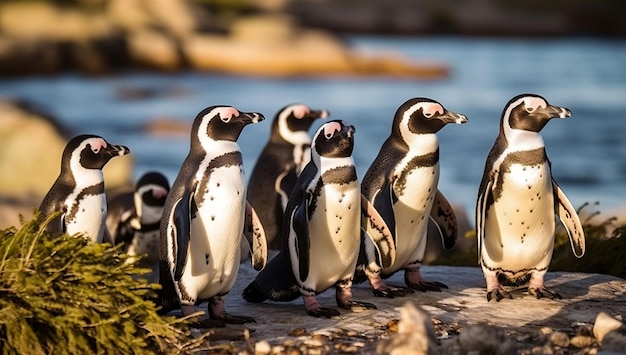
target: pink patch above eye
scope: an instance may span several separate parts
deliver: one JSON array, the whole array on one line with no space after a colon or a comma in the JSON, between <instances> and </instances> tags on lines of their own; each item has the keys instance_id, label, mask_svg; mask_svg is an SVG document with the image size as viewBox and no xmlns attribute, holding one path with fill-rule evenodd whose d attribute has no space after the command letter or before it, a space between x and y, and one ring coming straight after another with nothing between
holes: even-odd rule
<instances>
[{"instance_id":1,"label":"pink patch above eye","mask_svg":"<svg viewBox=\"0 0 626 355\"><path fill-rule=\"evenodd\" d=\"M530 112L534 111L538 108L543 108L547 107L547 103L543 99L536 97L526 97L524 100L524 104L527 111Z\"/></svg>"},{"instance_id":2,"label":"pink patch above eye","mask_svg":"<svg viewBox=\"0 0 626 355\"><path fill-rule=\"evenodd\" d=\"M310 112L309 108L307 106L303 105L295 105L293 106L292 107L292 111L295 118L300 119Z\"/></svg>"},{"instance_id":3,"label":"pink patch above eye","mask_svg":"<svg viewBox=\"0 0 626 355\"><path fill-rule=\"evenodd\" d=\"M238 110L232 107L219 107L221 108L217 108L214 110L224 122L228 122L234 117L238 117L240 114Z\"/></svg>"},{"instance_id":4,"label":"pink patch above eye","mask_svg":"<svg viewBox=\"0 0 626 355\"><path fill-rule=\"evenodd\" d=\"M341 129L341 124L337 122L331 122L324 125L324 134L327 139L331 138L334 134L336 132L340 131Z\"/></svg>"},{"instance_id":5,"label":"pink patch above eye","mask_svg":"<svg viewBox=\"0 0 626 355\"><path fill-rule=\"evenodd\" d=\"M418 105L422 110L423 114L427 117L431 117L437 114L442 114L444 113L444 109L441 105L437 103L425 102Z\"/></svg>"},{"instance_id":6,"label":"pink patch above eye","mask_svg":"<svg viewBox=\"0 0 626 355\"><path fill-rule=\"evenodd\" d=\"M90 146L93 153L97 154L102 148L106 148L107 146L106 140L105 142L104 139L98 138L93 138L88 141Z\"/></svg>"},{"instance_id":7,"label":"pink patch above eye","mask_svg":"<svg viewBox=\"0 0 626 355\"><path fill-rule=\"evenodd\" d=\"M156 187L152 189L152 193L154 198L161 198L166 196L168 191L163 188L160 187Z\"/></svg>"}]
</instances>

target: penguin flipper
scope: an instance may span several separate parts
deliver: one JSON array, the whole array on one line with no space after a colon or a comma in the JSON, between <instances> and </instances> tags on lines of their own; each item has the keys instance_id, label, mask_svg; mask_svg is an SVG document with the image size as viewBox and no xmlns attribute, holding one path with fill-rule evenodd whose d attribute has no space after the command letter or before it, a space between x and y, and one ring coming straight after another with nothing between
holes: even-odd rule
<instances>
[{"instance_id":1,"label":"penguin flipper","mask_svg":"<svg viewBox=\"0 0 626 355\"><path fill-rule=\"evenodd\" d=\"M396 249L394 239L394 235L391 231L385 220L372 204L370 203L364 195L361 195L361 211L362 215L361 220L361 227L365 233L371 240L376 247L379 259L383 268L389 268L394 262Z\"/></svg>"},{"instance_id":2,"label":"penguin flipper","mask_svg":"<svg viewBox=\"0 0 626 355\"><path fill-rule=\"evenodd\" d=\"M289 255L282 250L271 260L270 260L265 268L259 272L255 279L243 290L242 296L247 302L256 303L260 303L267 300L282 302L288 302L297 299L300 295L300 287L292 271L289 259Z\"/></svg>"},{"instance_id":3,"label":"penguin flipper","mask_svg":"<svg viewBox=\"0 0 626 355\"><path fill-rule=\"evenodd\" d=\"M174 280L178 282L181 278L187 261L188 248L190 237L190 228L192 215L197 209L194 198L195 188L191 189L187 189L179 200L175 204L173 208L173 231L176 241L174 271Z\"/></svg>"},{"instance_id":4,"label":"penguin flipper","mask_svg":"<svg viewBox=\"0 0 626 355\"><path fill-rule=\"evenodd\" d=\"M247 200L246 205L245 222L243 234L249 245L251 253L252 264L255 270L259 271L265 267L267 260L267 242L264 230L260 220L255 210Z\"/></svg>"},{"instance_id":5,"label":"penguin flipper","mask_svg":"<svg viewBox=\"0 0 626 355\"><path fill-rule=\"evenodd\" d=\"M576 211L564 193L553 178L552 181L556 207L560 221L564 226L568 234L574 255L579 258L583 256L585 252L585 239L584 230L578 215Z\"/></svg>"},{"instance_id":6,"label":"penguin flipper","mask_svg":"<svg viewBox=\"0 0 626 355\"><path fill-rule=\"evenodd\" d=\"M297 179L297 175L295 169L291 166L290 169L286 170L281 173L277 179L276 187L277 191L281 197L282 209L284 211L287 205L288 198L296 183Z\"/></svg>"},{"instance_id":7,"label":"penguin flipper","mask_svg":"<svg viewBox=\"0 0 626 355\"><path fill-rule=\"evenodd\" d=\"M455 213L449 202L438 189L434 199L433 206L430 213L430 218L436 225L442 239L443 246L446 250L450 250L455 246L458 235L458 225Z\"/></svg>"},{"instance_id":8,"label":"penguin flipper","mask_svg":"<svg viewBox=\"0 0 626 355\"><path fill-rule=\"evenodd\" d=\"M493 182L489 179L482 190L479 192L477 204L476 215L476 233L478 249L477 253L478 257L478 263L481 264L482 254L481 256L482 245L485 235L485 221L487 213L488 201L492 200L492 190Z\"/></svg>"},{"instance_id":9,"label":"penguin flipper","mask_svg":"<svg viewBox=\"0 0 626 355\"><path fill-rule=\"evenodd\" d=\"M296 206L292 215L291 227L294 233L289 233L289 238L295 238L295 242L290 240L290 244L295 246L296 257L298 261L299 278L302 282L308 278L310 263L309 257L310 239L308 228L308 222L309 218L308 213L308 205L310 197L307 192L306 196L298 206Z\"/></svg>"}]
</instances>

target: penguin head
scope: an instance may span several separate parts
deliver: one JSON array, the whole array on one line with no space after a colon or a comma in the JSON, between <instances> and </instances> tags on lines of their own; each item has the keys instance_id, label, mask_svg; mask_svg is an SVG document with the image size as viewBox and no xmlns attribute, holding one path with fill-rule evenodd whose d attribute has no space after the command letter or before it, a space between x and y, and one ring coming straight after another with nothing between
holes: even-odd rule
<instances>
[{"instance_id":1,"label":"penguin head","mask_svg":"<svg viewBox=\"0 0 626 355\"><path fill-rule=\"evenodd\" d=\"M278 139L280 138L289 142L297 141L296 135L300 132L308 132L308 131L315 120L322 118L327 118L329 115L329 111L324 109L320 110L314 110L303 104L292 104L284 107L277 113L272 124L273 138Z\"/></svg>"},{"instance_id":2,"label":"penguin head","mask_svg":"<svg viewBox=\"0 0 626 355\"><path fill-rule=\"evenodd\" d=\"M317 131L314 136L312 146L312 153L322 157L337 158L351 157L354 145L354 136L355 130L354 126L348 124L342 120L333 120L322 125Z\"/></svg>"},{"instance_id":3,"label":"penguin head","mask_svg":"<svg viewBox=\"0 0 626 355\"><path fill-rule=\"evenodd\" d=\"M63 153L62 164L62 170L69 170L75 172L85 169L96 170L101 170L111 158L129 154L130 150L125 146L109 144L104 138L94 135L80 135L71 139L66 146Z\"/></svg>"},{"instance_id":4,"label":"penguin head","mask_svg":"<svg viewBox=\"0 0 626 355\"><path fill-rule=\"evenodd\" d=\"M144 174L138 181L135 188L136 195L140 197L142 203L151 206L163 206L170 189L169 183L166 177L158 172L152 171Z\"/></svg>"},{"instance_id":5,"label":"penguin head","mask_svg":"<svg viewBox=\"0 0 626 355\"><path fill-rule=\"evenodd\" d=\"M410 137L413 135L436 133L447 124L451 123L458 124L462 124L468 122L468 118L464 115L446 110L439 102L428 98L413 98L408 100L399 107L395 114L392 131L392 136L401 137L407 144L411 141Z\"/></svg>"},{"instance_id":6,"label":"penguin head","mask_svg":"<svg viewBox=\"0 0 626 355\"><path fill-rule=\"evenodd\" d=\"M501 123L501 129L507 127L511 129L522 130L534 132L539 132L548 122L551 118L566 118L571 116L571 111L566 108L550 105L547 100L540 96L535 94L521 94L511 99L506 105L502 114Z\"/></svg>"},{"instance_id":7,"label":"penguin head","mask_svg":"<svg viewBox=\"0 0 626 355\"><path fill-rule=\"evenodd\" d=\"M242 112L235 108L230 106L211 106L201 111L196 117L193 123L191 141L192 146L203 146L202 142L211 141L230 141L235 142L245 126L251 123L257 123L263 121L264 117L261 113L253 112Z\"/></svg>"},{"instance_id":8,"label":"penguin head","mask_svg":"<svg viewBox=\"0 0 626 355\"><path fill-rule=\"evenodd\" d=\"M137 214L140 218L142 223L154 223L159 221L161 217L163 207L165 204L166 198L170 190L170 186L166 177L160 173L152 171L144 174L138 181L135 188L134 198L135 209Z\"/></svg>"}]
</instances>

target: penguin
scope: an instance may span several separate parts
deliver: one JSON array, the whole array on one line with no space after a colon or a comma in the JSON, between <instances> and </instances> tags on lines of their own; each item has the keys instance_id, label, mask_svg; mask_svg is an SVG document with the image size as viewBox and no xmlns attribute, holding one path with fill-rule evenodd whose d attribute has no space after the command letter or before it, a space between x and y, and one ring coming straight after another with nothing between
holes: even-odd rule
<instances>
[{"instance_id":1,"label":"penguin","mask_svg":"<svg viewBox=\"0 0 626 355\"><path fill-rule=\"evenodd\" d=\"M315 134L312 143L310 160L299 176L286 207L282 231L283 244L281 250L243 291L243 298L249 302L262 302L266 300L289 302L302 295L307 315L329 318L341 314L336 309L323 306L316 300L316 295L334 286L336 290L336 302L339 307L353 311L376 308L374 304L352 300L352 280L359 251L360 229L367 225L372 229L370 236L378 256L386 266L394 262L395 252L392 236L383 219L366 199L362 196L352 155L355 129L342 120L333 120L322 125Z\"/></svg>"},{"instance_id":2,"label":"penguin","mask_svg":"<svg viewBox=\"0 0 626 355\"><path fill-rule=\"evenodd\" d=\"M562 297L557 293L549 290L544 286L544 278L551 260L554 247L556 214L567 230L574 255L579 258L583 256L585 249L584 231L576 211L551 174L551 166L540 131L553 118L566 118L572 116L569 109L549 104L544 97L533 94L522 94L511 98L501 114L499 134L487 158L477 198L476 221L478 244L478 257L487 285L487 300L494 298L498 301L506 297L512 298L511 294L502 288L501 284L518 286L529 283L528 292L538 298L545 297L553 299Z\"/></svg>"},{"instance_id":3,"label":"penguin","mask_svg":"<svg viewBox=\"0 0 626 355\"><path fill-rule=\"evenodd\" d=\"M122 249L129 255L133 256L132 261L136 261L138 267L150 269L150 273L140 276L150 283L158 283L160 223L163 208L170 186L166 177L161 173L154 171L150 171L141 176L137 182L134 191L119 194L108 202L108 214L106 220L107 227L111 234L111 243L115 245L123 244Z\"/></svg>"},{"instance_id":4,"label":"penguin","mask_svg":"<svg viewBox=\"0 0 626 355\"><path fill-rule=\"evenodd\" d=\"M254 112L242 112L232 106L211 106L199 112L192 125L190 149L166 199L160 226L160 241L159 256L160 282L162 286L157 303L162 306L161 313L165 313L179 306L185 317L195 312L195 305L208 300L208 317L198 321L200 326L223 326L225 322L241 324L255 321L250 317L232 315L226 312L224 301L235 282L240 263L241 241L244 235L251 245L253 267L258 270L264 268L267 257L267 245L263 229L256 213L247 201L241 150L236 141L246 125L263 121L264 115Z\"/></svg>"},{"instance_id":5,"label":"penguin","mask_svg":"<svg viewBox=\"0 0 626 355\"><path fill-rule=\"evenodd\" d=\"M80 234L97 243L101 243L107 232L105 222L107 211L107 206L103 174L102 169L111 158L129 154L130 150L125 146L109 144L103 137L87 134L74 137L67 144L62 154L60 174L43 199L39 207L39 221L47 221L56 212L61 213L49 221L46 228L50 233L58 235L64 233L71 235Z\"/></svg>"},{"instance_id":6,"label":"penguin","mask_svg":"<svg viewBox=\"0 0 626 355\"><path fill-rule=\"evenodd\" d=\"M307 133L314 121L328 117L330 112L324 109L314 110L303 104L292 104L284 107L276 114L272 123L269 139L262 151L252 171L248 185L248 199L250 203L256 210L264 228L270 249L280 249L281 243L280 236L283 214L290 193L300 172L309 161L311 138Z\"/></svg>"},{"instance_id":7,"label":"penguin","mask_svg":"<svg viewBox=\"0 0 626 355\"><path fill-rule=\"evenodd\" d=\"M396 248L395 262L387 268L380 264L368 238L362 238L361 250L356 273L356 282L368 280L375 296L394 298L403 296L416 290L423 291L440 291L448 286L440 282L424 280L419 270L425 254L428 224L431 219L438 228L445 249L450 249L456 244L458 225L455 214L450 204L438 188L439 172L439 145L436 133L449 123L462 124L469 121L465 115L446 110L440 103L428 98L411 98L402 104L395 113L390 134L381 147L377 156L366 172L362 185L363 195L369 200L384 219L391 230ZM407 288L393 287L386 284L383 280L399 270L404 270L404 278Z\"/></svg>"}]
</instances>

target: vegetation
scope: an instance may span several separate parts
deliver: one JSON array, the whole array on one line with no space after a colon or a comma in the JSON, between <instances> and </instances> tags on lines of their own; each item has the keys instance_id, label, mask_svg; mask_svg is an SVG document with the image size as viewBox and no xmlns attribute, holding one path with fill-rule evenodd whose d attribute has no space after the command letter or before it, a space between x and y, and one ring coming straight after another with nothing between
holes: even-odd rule
<instances>
[{"instance_id":1,"label":"vegetation","mask_svg":"<svg viewBox=\"0 0 626 355\"><path fill-rule=\"evenodd\" d=\"M202 339L191 340L186 319L158 316L154 302L148 300L158 285L151 285L142 280L134 280L133 275L146 273L148 270L138 268L128 261L128 256L108 244L94 244L83 238L64 235L56 238L44 230L47 222L40 224L35 218L27 222L22 221L21 229L11 228L0 231L0 354L102 354L115 353L136 354L185 353L192 352L199 347Z\"/></svg>"}]
</instances>

